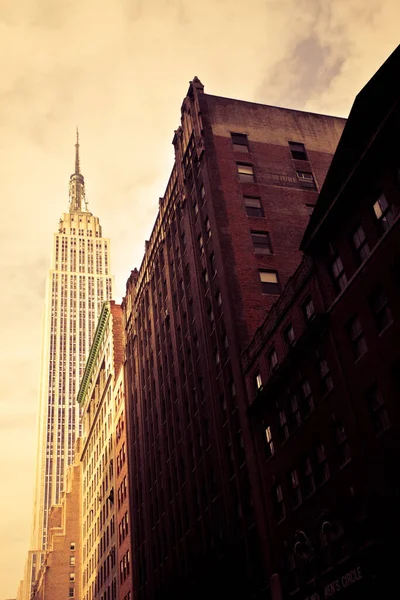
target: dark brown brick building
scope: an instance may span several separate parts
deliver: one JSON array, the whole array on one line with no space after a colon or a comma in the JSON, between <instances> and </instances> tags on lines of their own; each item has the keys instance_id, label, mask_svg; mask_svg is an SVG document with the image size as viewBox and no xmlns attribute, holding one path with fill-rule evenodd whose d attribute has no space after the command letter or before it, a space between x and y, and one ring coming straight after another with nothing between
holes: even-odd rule
<instances>
[{"instance_id":1,"label":"dark brown brick building","mask_svg":"<svg viewBox=\"0 0 400 600\"><path fill-rule=\"evenodd\" d=\"M305 257L243 355L250 404L249 415L257 448L257 466L260 472L267 525L263 535L268 537L272 550L268 572L273 577L274 598L319 600L332 597L339 599L390 598L397 586L400 485L398 475L400 443L400 348L399 344L400 308L400 239L399 235L400 191L400 154L398 146L400 123L399 47L357 96L301 245Z\"/></svg>"},{"instance_id":2,"label":"dark brown brick building","mask_svg":"<svg viewBox=\"0 0 400 600\"><path fill-rule=\"evenodd\" d=\"M241 598L268 597L269 579L264 558L266 551L265 539L260 539L262 511L247 413L247 401L240 356L302 258L298 248L345 122L341 119L234 100L204 94L202 83L195 77L183 102L181 124L174 137L175 162L140 269L132 273L123 304L127 335L126 366L128 445L131 491L134 590L138 598L216 597L240 594Z\"/></svg>"}]
</instances>

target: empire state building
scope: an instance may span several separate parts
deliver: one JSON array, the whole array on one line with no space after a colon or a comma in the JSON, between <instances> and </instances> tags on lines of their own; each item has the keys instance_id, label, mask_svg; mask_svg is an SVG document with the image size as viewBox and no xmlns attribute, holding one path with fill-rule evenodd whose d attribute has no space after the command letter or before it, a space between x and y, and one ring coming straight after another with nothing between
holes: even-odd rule
<instances>
[{"instance_id":1,"label":"empire state building","mask_svg":"<svg viewBox=\"0 0 400 600\"><path fill-rule=\"evenodd\" d=\"M50 505L58 503L63 486L67 467L73 462L75 441L80 433L79 407L76 398L103 301L113 298L113 278L110 274L110 241L102 236L102 229L98 218L89 211L85 196L85 181L80 171L79 138L77 133L75 160L75 171L70 177L69 202L69 212L63 214L54 237L51 266L47 279L43 338L38 450L32 546L35 550L46 550L48 518Z\"/></svg>"}]
</instances>

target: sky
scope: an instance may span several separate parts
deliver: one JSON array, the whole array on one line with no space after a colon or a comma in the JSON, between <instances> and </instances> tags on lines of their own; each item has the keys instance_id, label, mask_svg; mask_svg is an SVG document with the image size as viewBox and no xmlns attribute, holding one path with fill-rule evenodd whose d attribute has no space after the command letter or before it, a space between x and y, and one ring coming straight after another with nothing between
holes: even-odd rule
<instances>
[{"instance_id":1,"label":"sky","mask_svg":"<svg viewBox=\"0 0 400 600\"><path fill-rule=\"evenodd\" d=\"M116 300L121 301L130 271L139 265L157 213L159 196L163 196L173 162L172 132L180 125L180 108L190 81L197 75L205 86L205 93L347 117L354 97L399 43L400 3L396 0L248 0L244 3L229 0L75 0L0 0L0 198L2 217L0 221L0 280L2 284L0 303L0 599L15 598L27 554L31 528L41 348L41 334L46 274L49 268L52 239L62 213L68 211L68 181L74 167L75 125L80 129L81 170L85 177L89 209L100 218L104 236L111 238L112 269L116 278Z\"/></svg>"}]
</instances>

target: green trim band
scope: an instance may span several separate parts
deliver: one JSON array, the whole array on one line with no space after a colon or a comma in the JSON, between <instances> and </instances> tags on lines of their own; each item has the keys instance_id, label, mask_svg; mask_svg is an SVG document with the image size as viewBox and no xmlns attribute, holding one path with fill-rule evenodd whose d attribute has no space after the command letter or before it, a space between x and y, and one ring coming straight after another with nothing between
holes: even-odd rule
<instances>
[{"instance_id":1,"label":"green trim band","mask_svg":"<svg viewBox=\"0 0 400 600\"><path fill-rule=\"evenodd\" d=\"M106 324L110 315L110 307L108 302L104 302L96 329L91 347L77 397L77 402L81 404L87 392L94 367L96 359L98 355Z\"/></svg>"}]
</instances>

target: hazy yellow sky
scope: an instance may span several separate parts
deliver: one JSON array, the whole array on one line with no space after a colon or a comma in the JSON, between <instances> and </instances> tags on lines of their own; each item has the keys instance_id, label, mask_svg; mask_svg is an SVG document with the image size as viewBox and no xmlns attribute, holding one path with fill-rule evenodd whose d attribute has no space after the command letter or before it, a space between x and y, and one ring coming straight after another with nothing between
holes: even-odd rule
<instances>
[{"instance_id":1,"label":"hazy yellow sky","mask_svg":"<svg viewBox=\"0 0 400 600\"><path fill-rule=\"evenodd\" d=\"M126 279L133 267L138 266L157 211L158 197L163 195L173 160L172 136L179 123L180 107L190 80L197 74L209 93L347 117L354 96L399 43L400 3L396 0L209 0L27 0L0 0L0 197L2 206L0 268L1 393L0 400L0 541L0 598L15 597L29 543L32 503L44 282L54 233L61 213L68 209L68 180L74 164L75 126L79 123L81 143L81 167L86 180L89 208L101 219L104 235L111 238L112 262L118 301L123 294Z\"/></svg>"}]
</instances>

